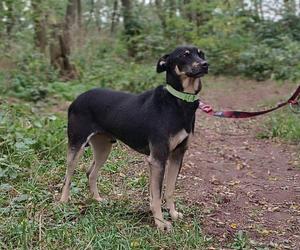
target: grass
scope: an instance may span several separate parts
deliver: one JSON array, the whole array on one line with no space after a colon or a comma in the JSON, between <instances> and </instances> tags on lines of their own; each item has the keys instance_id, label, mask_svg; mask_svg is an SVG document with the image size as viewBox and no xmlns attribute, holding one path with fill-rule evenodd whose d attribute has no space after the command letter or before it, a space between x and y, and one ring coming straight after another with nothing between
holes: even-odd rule
<instances>
[{"instance_id":1,"label":"grass","mask_svg":"<svg viewBox=\"0 0 300 250\"><path fill-rule=\"evenodd\" d=\"M259 138L280 138L286 141L294 143L299 143L300 141L300 118L299 114L295 114L285 109L286 110L278 111L271 116L265 123L263 131L261 131L258 135Z\"/></svg>"},{"instance_id":2,"label":"grass","mask_svg":"<svg viewBox=\"0 0 300 250\"><path fill-rule=\"evenodd\" d=\"M39 77L39 73L44 75L36 58L25 69L16 71L17 75L11 75L9 79L0 74L0 82L6 82L0 92L0 249L95 249L205 249L218 243L201 232L202 210L196 206L186 206L183 200L179 200L179 210L184 212L185 220L174 223L174 231L170 234L165 234L156 230L148 206L148 177L147 168L139 155L132 154L123 144L116 145L102 170L98 185L107 202L99 204L91 200L87 191L87 180L84 171L91 160L91 150L87 150L84 158L77 169L72 184L72 200L66 205L59 204L58 201L65 171L66 133L66 111L69 101L73 100L79 93L96 86L104 86L118 89L138 92L159 85L163 80L163 76L155 74L153 65L128 64L123 62L116 62L113 67L109 66L107 59L103 58L88 71L81 75L81 79L69 82L61 82L53 76L53 80ZM280 114L273 117L268 126L264 136L279 136L286 139L299 141L299 116ZM234 249L243 249L249 245L245 232L237 235L228 246ZM81 63L90 65L90 61Z\"/></svg>"},{"instance_id":3,"label":"grass","mask_svg":"<svg viewBox=\"0 0 300 250\"><path fill-rule=\"evenodd\" d=\"M133 203L126 199L113 200L104 204L97 204L93 202L84 203L71 203L67 205L62 205L51 202L51 196L50 199L31 199L20 201L18 207L11 208L10 214L3 225L6 228L0 232L5 235L1 240L3 248L13 249L20 248L35 248L68 249L66 248L85 249L91 248L104 249L140 249L167 248L176 249L180 247L190 248L194 249L198 247L204 249L209 244L209 240L202 235L199 223L194 221L187 223L176 224L174 230L174 234L163 234L154 229L151 224L149 214L139 211Z\"/></svg>"},{"instance_id":4,"label":"grass","mask_svg":"<svg viewBox=\"0 0 300 250\"><path fill-rule=\"evenodd\" d=\"M102 170L99 186L102 194L107 198L106 202L100 204L91 200L87 190L87 181L84 170L91 161L91 151L88 149L75 174L72 184L72 198L69 204L62 204L58 203L59 196L65 170L66 133L66 119L64 115L50 112L46 105L42 105L15 101L1 103L0 123L0 249L7 249L68 249L179 249L206 249L209 245L213 244L212 240L201 232L201 210L196 207L188 207L179 202L179 209L185 213L186 220L174 223L174 231L170 234L160 233L154 226L153 219L148 210L148 181L147 166L141 168L142 162L141 156L128 154L128 149L122 144L116 145L109 159ZM132 169L132 165L137 167Z\"/></svg>"}]
</instances>

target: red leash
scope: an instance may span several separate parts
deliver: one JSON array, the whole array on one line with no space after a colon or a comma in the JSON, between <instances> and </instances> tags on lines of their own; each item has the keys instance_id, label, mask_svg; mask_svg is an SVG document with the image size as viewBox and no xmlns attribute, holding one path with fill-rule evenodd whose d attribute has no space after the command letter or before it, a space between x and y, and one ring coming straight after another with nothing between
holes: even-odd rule
<instances>
[{"instance_id":1,"label":"red leash","mask_svg":"<svg viewBox=\"0 0 300 250\"><path fill-rule=\"evenodd\" d=\"M290 104L291 110L296 113L300 113L300 84L298 87L291 97L286 101L278 104L276 107L262 111L251 112L237 111L214 111L211 106L208 105L200 101L199 102L199 107L197 107L207 114L213 116L225 118L247 118L262 115L271 112L289 104Z\"/></svg>"}]
</instances>

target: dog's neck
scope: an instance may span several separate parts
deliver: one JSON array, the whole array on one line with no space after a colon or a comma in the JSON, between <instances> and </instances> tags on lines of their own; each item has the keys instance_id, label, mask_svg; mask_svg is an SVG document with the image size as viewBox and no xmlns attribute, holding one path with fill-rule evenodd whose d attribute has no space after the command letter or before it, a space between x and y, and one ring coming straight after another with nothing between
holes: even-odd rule
<instances>
[{"instance_id":1,"label":"dog's neck","mask_svg":"<svg viewBox=\"0 0 300 250\"><path fill-rule=\"evenodd\" d=\"M166 89L170 94L174 96L183 101L191 103L199 100L199 99L198 95L186 93L184 92L178 91L171 86L172 85L167 84Z\"/></svg>"},{"instance_id":2,"label":"dog's neck","mask_svg":"<svg viewBox=\"0 0 300 250\"><path fill-rule=\"evenodd\" d=\"M171 85L172 87L178 91L190 94L194 94L195 95L199 93L202 87L201 81L200 78L196 78L188 77L184 75L178 76L179 75L169 74L167 72L166 79L167 84Z\"/></svg>"}]
</instances>

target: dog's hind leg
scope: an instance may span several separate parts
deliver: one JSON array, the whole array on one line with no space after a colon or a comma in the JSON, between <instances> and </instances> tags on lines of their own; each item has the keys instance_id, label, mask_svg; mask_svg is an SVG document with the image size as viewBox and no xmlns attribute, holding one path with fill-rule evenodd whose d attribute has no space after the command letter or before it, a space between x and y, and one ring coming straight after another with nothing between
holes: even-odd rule
<instances>
[{"instance_id":1,"label":"dog's hind leg","mask_svg":"<svg viewBox=\"0 0 300 250\"><path fill-rule=\"evenodd\" d=\"M175 208L174 198L173 196L175 189L176 180L182 166L183 157L186 150L187 139L181 143L176 149L171 152L169 158L169 162L165 179L166 183L165 197L166 201L166 205L169 210L172 220L175 220L183 217L182 213L178 212Z\"/></svg>"},{"instance_id":2,"label":"dog's hind leg","mask_svg":"<svg viewBox=\"0 0 300 250\"><path fill-rule=\"evenodd\" d=\"M89 185L90 191L92 195L93 198L98 201L101 201L102 199L99 194L97 186L97 180L100 167L102 166L107 159L112 147L112 141L111 137L108 136L103 134L95 134L95 135L91 137L90 142L93 152L93 163L92 165L87 172L87 174Z\"/></svg>"},{"instance_id":3,"label":"dog's hind leg","mask_svg":"<svg viewBox=\"0 0 300 250\"><path fill-rule=\"evenodd\" d=\"M65 177L64 184L62 191L62 195L60 201L63 202L67 202L69 198L70 187L71 183L71 178L74 172L74 170L79 160L82 155L84 150L84 146L78 146L74 147L68 146L67 159L67 168Z\"/></svg>"},{"instance_id":4,"label":"dog's hind leg","mask_svg":"<svg viewBox=\"0 0 300 250\"><path fill-rule=\"evenodd\" d=\"M162 196L162 189L166 162L167 158L167 153L162 153L165 151L160 148L155 147L151 147L151 151L149 159L150 175L150 208L153 214L156 226L161 230L165 230L170 231L171 227L171 223L163 219L162 208L161 210Z\"/></svg>"}]
</instances>

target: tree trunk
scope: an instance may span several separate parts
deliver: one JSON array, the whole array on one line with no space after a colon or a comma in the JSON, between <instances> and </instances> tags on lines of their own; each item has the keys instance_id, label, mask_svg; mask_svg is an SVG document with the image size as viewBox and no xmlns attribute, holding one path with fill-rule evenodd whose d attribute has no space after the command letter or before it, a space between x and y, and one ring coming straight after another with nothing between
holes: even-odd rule
<instances>
[{"instance_id":1,"label":"tree trunk","mask_svg":"<svg viewBox=\"0 0 300 250\"><path fill-rule=\"evenodd\" d=\"M168 0L169 13L169 17L171 17L175 16L176 12L176 4L175 0Z\"/></svg>"},{"instance_id":2,"label":"tree trunk","mask_svg":"<svg viewBox=\"0 0 300 250\"><path fill-rule=\"evenodd\" d=\"M90 4L89 2L90 6L89 13L88 21L86 23L87 28L88 26L93 19L95 15L95 4L94 0L90 0Z\"/></svg>"},{"instance_id":3,"label":"tree trunk","mask_svg":"<svg viewBox=\"0 0 300 250\"><path fill-rule=\"evenodd\" d=\"M32 0L31 3L32 4L33 16L34 25L35 35L34 34L35 44L37 48L39 48L41 53L45 53L46 51L47 41L46 22L45 15L43 11L43 8L41 8L42 1L40 0Z\"/></svg>"},{"instance_id":4,"label":"tree trunk","mask_svg":"<svg viewBox=\"0 0 300 250\"><path fill-rule=\"evenodd\" d=\"M65 20L63 30L63 37L64 43L66 47L67 53L70 54L71 49L72 35L77 27L76 28L77 22L77 10L78 12L77 3L78 3L77 0L68 0L68 2L65 16Z\"/></svg>"},{"instance_id":5,"label":"tree trunk","mask_svg":"<svg viewBox=\"0 0 300 250\"><path fill-rule=\"evenodd\" d=\"M193 20L193 15L192 11L188 10L190 9L186 7L189 6L191 1L189 0L183 0L183 5L184 7L182 11L183 11L183 14L186 19L190 22L194 21Z\"/></svg>"},{"instance_id":6,"label":"tree trunk","mask_svg":"<svg viewBox=\"0 0 300 250\"><path fill-rule=\"evenodd\" d=\"M98 32L100 32L102 28L101 25L102 21L101 23L101 6L100 4L102 3L99 3L99 0L96 4L95 18L95 22L98 30Z\"/></svg>"},{"instance_id":7,"label":"tree trunk","mask_svg":"<svg viewBox=\"0 0 300 250\"><path fill-rule=\"evenodd\" d=\"M90 4L89 17L87 22L86 23L86 27L88 27L91 22L93 22L95 23L97 28L100 33L101 30L101 21L99 17L101 12L100 9L101 11L100 6L98 9L97 5L100 5L94 0L90 0Z\"/></svg>"},{"instance_id":8,"label":"tree trunk","mask_svg":"<svg viewBox=\"0 0 300 250\"><path fill-rule=\"evenodd\" d=\"M284 15L296 15L297 11L296 8L296 4L295 0L286 0L282 1L284 2Z\"/></svg>"},{"instance_id":9,"label":"tree trunk","mask_svg":"<svg viewBox=\"0 0 300 250\"><path fill-rule=\"evenodd\" d=\"M166 29L166 20L165 11L162 5L162 1L160 0L155 0L155 3L157 14L160 20L162 27L165 32Z\"/></svg>"},{"instance_id":10,"label":"tree trunk","mask_svg":"<svg viewBox=\"0 0 300 250\"><path fill-rule=\"evenodd\" d=\"M241 0L236 2L240 3L239 4L242 11L245 11L245 4L244 0Z\"/></svg>"},{"instance_id":11,"label":"tree trunk","mask_svg":"<svg viewBox=\"0 0 300 250\"><path fill-rule=\"evenodd\" d=\"M118 0L115 0L114 2L112 16L111 24L111 28L110 31L112 35L115 31L117 20L117 16L118 4Z\"/></svg>"},{"instance_id":12,"label":"tree trunk","mask_svg":"<svg viewBox=\"0 0 300 250\"><path fill-rule=\"evenodd\" d=\"M129 31L130 27L130 24L132 20L132 8L131 1L129 0L121 0L123 8L123 12L124 24L125 31Z\"/></svg>"},{"instance_id":13,"label":"tree trunk","mask_svg":"<svg viewBox=\"0 0 300 250\"><path fill-rule=\"evenodd\" d=\"M254 11L255 15L259 18L260 16L259 11L259 7L258 0L254 0L253 3L254 7Z\"/></svg>"},{"instance_id":14,"label":"tree trunk","mask_svg":"<svg viewBox=\"0 0 300 250\"><path fill-rule=\"evenodd\" d=\"M259 0L259 7L260 17L263 21L264 20L264 16L263 5L263 0Z\"/></svg>"},{"instance_id":15,"label":"tree trunk","mask_svg":"<svg viewBox=\"0 0 300 250\"><path fill-rule=\"evenodd\" d=\"M78 75L75 66L71 64L69 58L71 54L72 34L74 34L74 29L78 23L76 22L78 13L78 4L77 0L69 0L68 3L65 16L65 20L62 24L54 25L52 31L52 42L50 46L50 57L52 65L59 70L61 76L64 80L75 79Z\"/></svg>"},{"instance_id":16,"label":"tree trunk","mask_svg":"<svg viewBox=\"0 0 300 250\"><path fill-rule=\"evenodd\" d=\"M81 0L77 0L77 24L79 29L81 29L82 25L82 7Z\"/></svg>"},{"instance_id":17,"label":"tree trunk","mask_svg":"<svg viewBox=\"0 0 300 250\"><path fill-rule=\"evenodd\" d=\"M123 20L125 32L125 36L127 41L127 45L128 55L132 57L134 57L135 56L137 51L136 44L131 41L131 39L135 36L139 34L139 28L137 24L134 19L132 11L132 5L130 0L121 0L123 8Z\"/></svg>"},{"instance_id":18,"label":"tree trunk","mask_svg":"<svg viewBox=\"0 0 300 250\"><path fill-rule=\"evenodd\" d=\"M4 1L5 4L7 8L6 13L6 19L7 17L6 24L6 32L8 36L10 36L14 25L15 25L14 10L13 1L10 0L6 1L8 0Z\"/></svg>"},{"instance_id":19,"label":"tree trunk","mask_svg":"<svg viewBox=\"0 0 300 250\"><path fill-rule=\"evenodd\" d=\"M4 28L4 21L3 23L4 15L4 11L3 4L4 3L0 2L0 39L4 36L3 32Z\"/></svg>"}]
</instances>

